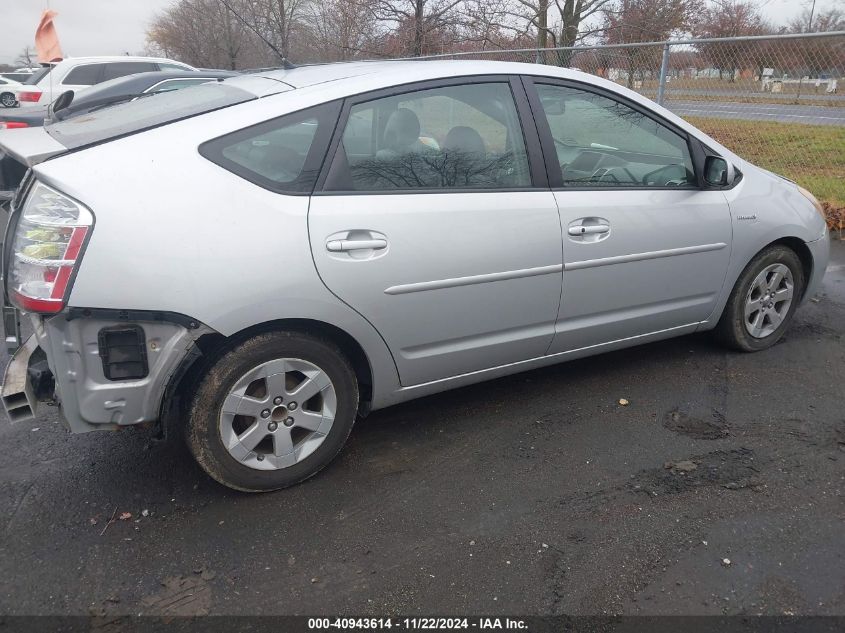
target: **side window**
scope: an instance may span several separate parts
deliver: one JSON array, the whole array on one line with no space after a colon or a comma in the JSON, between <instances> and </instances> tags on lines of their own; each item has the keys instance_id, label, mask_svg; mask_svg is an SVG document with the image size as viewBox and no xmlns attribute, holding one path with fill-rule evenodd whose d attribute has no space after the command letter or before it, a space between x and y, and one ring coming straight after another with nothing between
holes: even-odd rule
<instances>
[{"instance_id":1,"label":"side window","mask_svg":"<svg viewBox=\"0 0 845 633\"><path fill-rule=\"evenodd\" d=\"M481 188L520 188L531 186L528 160L515 104L508 82L439 87L401 94L353 105L325 188L330 190L381 191L420 189Z\"/></svg>"},{"instance_id":2,"label":"side window","mask_svg":"<svg viewBox=\"0 0 845 633\"><path fill-rule=\"evenodd\" d=\"M551 132L564 186L644 188L653 187L694 186L696 181L689 149L685 139L661 123L622 103L598 94L573 88L542 84L536 84L537 92Z\"/></svg>"},{"instance_id":3,"label":"side window","mask_svg":"<svg viewBox=\"0 0 845 633\"><path fill-rule=\"evenodd\" d=\"M309 193L313 190L340 108L339 102L325 104L287 115L247 128L207 142L200 146L200 153L208 159L243 178L265 188L282 193Z\"/></svg>"},{"instance_id":4,"label":"side window","mask_svg":"<svg viewBox=\"0 0 845 633\"><path fill-rule=\"evenodd\" d=\"M62 83L66 85L83 85L88 86L93 85L102 81L103 64L86 64L72 69L64 79Z\"/></svg>"},{"instance_id":5,"label":"side window","mask_svg":"<svg viewBox=\"0 0 845 633\"><path fill-rule=\"evenodd\" d=\"M105 64L105 69L102 81L104 81L137 73L156 71L157 69L156 65L152 63L142 62L117 62Z\"/></svg>"}]
</instances>

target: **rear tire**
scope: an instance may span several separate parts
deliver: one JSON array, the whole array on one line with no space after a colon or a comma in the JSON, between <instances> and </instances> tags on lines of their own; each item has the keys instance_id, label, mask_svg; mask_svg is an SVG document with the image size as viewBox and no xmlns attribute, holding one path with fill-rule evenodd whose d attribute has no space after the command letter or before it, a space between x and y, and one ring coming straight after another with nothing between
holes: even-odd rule
<instances>
[{"instance_id":1,"label":"rear tire","mask_svg":"<svg viewBox=\"0 0 845 633\"><path fill-rule=\"evenodd\" d=\"M237 345L213 364L199 382L190 405L186 429L189 448L201 467L219 483L239 491L256 492L285 488L311 477L328 464L342 448L354 424L358 405L358 388L355 374L349 362L331 341L297 332L281 331L260 334Z\"/></svg>"},{"instance_id":2,"label":"rear tire","mask_svg":"<svg viewBox=\"0 0 845 633\"><path fill-rule=\"evenodd\" d=\"M0 103L5 107L9 108L17 106L17 101L16 96L12 93L8 92L0 93Z\"/></svg>"},{"instance_id":3,"label":"rear tire","mask_svg":"<svg viewBox=\"0 0 845 633\"><path fill-rule=\"evenodd\" d=\"M803 293L806 281L802 264L796 253L786 246L777 245L766 248L756 255L743 271L733 289L715 331L717 338L728 346L741 351L750 352L760 351L769 348L781 339L789 325Z\"/></svg>"}]
</instances>

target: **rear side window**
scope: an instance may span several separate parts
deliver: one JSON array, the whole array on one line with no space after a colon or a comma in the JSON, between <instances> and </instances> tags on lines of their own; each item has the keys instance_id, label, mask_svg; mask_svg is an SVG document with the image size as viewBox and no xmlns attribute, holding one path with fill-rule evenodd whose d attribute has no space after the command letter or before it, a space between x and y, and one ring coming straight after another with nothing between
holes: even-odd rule
<instances>
[{"instance_id":1,"label":"rear side window","mask_svg":"<svg viewBox=\"0 0 845 633\"><path fill-rule=\"evenodd\" d=\"M105 64L105 69L102 81L104 81L137 73L150 72L158 70L156 64L144 62L118 62Z\"/></svg>"},{"instance_id":2,"label":"rear side window","mask_svg":"<svg viewBox=\"0 0 845 633\"><path fill-rule=\"evenodd\" d=\"M87 64L72 69L61 83L67 85L93 85L102 81L103 64Z\"/></svg>"},{"instance_id":3,"label":"rear side window","mask_svg":"<svg viewBox=\"0 0 845 633\"><path fill-rule=\"evenodd\" d=\"M340 150L335 156L326 189L346 191L396 191L420 189L507 189L531 187L529 164L514 100L508 83L496 82L428 88L356 104L351 107Z\"/></svg>"},{"instance_id":4,"label":"rear side window","mask_svg":"<svg viewBox=\"0 0 845 633\"><path fill-rule=\"evenodd\" d=\"M281 193L312 193L340 108L340 102L332 102L287 115L227 135L205 143L198 150L204 157L245 179L267 189Z\"/></svg>"}]
</instances>

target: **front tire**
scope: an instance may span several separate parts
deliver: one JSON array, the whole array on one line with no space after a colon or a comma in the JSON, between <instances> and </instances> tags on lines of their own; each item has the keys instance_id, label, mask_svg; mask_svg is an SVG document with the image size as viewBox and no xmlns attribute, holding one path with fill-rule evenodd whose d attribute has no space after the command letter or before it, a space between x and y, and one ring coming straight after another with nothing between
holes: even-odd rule
<instances>
[{"instance_id":1,"label":"front tire","mask_svg":"<svg viewBox=\"0 0 845 633\"><path fill-rule=\"evenodd\" d=\"M358 404L358 387L353 369L339 349L331 341L300 333L283 331L260 334L238 345L216 361L201 378L191 403L187 423L187 442L192 453L204 470L219 483L239 491L256 492L285 488L313 476L333 459L343 446L355 421Z\"/></svg>"},{"instance_id":2,"label":"front tire","mask_svg":"<svg viewBox=\"0 0 845 633\"><path fill-rule=\"evenodd\" d=\"M776 245L767 248L756 255L743 271L733 289L715 331L718 338L725 344L740 351L753 352L769 348L780 340L789 326L804 290L806 281L801 261L793 250L783 245Z\"/></svg>"}]
</instances>

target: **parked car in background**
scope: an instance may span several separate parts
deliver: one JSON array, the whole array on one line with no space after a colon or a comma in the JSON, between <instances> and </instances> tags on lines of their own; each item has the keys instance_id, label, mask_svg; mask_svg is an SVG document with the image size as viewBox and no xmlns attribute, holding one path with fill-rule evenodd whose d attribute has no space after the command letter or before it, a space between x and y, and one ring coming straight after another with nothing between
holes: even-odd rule
<instances>
[{"instance_id":1,"label":"parked car in background","mask_svg":"<svg viewBox=\"0 0 845 633\"><path fill-rule=\"evenodd\" d=\"M820 205L808 191L743 159L665 108L608 80L569 69L535 64L477 61L395 61L305 67L258 73L126 103L40 128L0 133L0 146L29 174L19 186L5 238L3 280L10 301L30 317L35 335L13 355L0 395L11 420L31 420L38 398L55 394L27 376L33 354L46 355L66 425L76 433L158 422L184 433L194 456L212 478L238 490L272 490L300 482L328 464L344 444L358 415L410 399L559 362L698 331L712 330L734 350L763 351L782 338L797 308L819 288L829 257L829 235Z\"/></svg>"},{"instance_id":2,"label":"parked car in background","mask_svg":"<svg viewBox=\"0 0 845 633\"><path fill-rule=\"evenodd\" d=\"M211 81L222 80L240 74L233 71L161 71L141 73L107 81L74 95L70 105L53 113L54 104L45 107L18 109L7 112L0 111L0 129L10 129L42 126L46 119L63 120L144 96L181 89Z\"/></svg>"},{"instance_id":3,"label":"parked car in background","mask_svg":"<svg viewBox=\"0 0 845 633\"><path fill-rule=\"evenodd\" d=\"M20 72L16 71L14 72L0 73L0 77L10 79L19 83L23 83L31 77L35 73L31 72Z\"/></svg>"},{"instance_id":4,"label":"parked car in background","mask_svg":"<svg viewBox=\"0 0 845 633\"><path fill-rule=\"evenodd\" d=\"M62 93L68 90L81 91L91 86L116 78L132 74L164 70L183 71L196 70L191 66L169 59L123 56L112 57L86 57L68 58L56 63L45 66L26 81L23 88L19 93L18 100L22 108L49 104Z\"/></svg>"},{"instance_id":5,"label":"parked car in background","mask_svg":"<svg viewBox=\"0 0 845 633\"><path fill-rule=\"evenodd\" d=\"M0 77L0 105L6 108L16 107L18 103L18 94L23 86L20 82L10 79L4 77Z\"/></svg>"}]
</instances>

